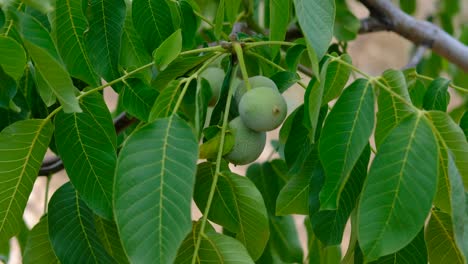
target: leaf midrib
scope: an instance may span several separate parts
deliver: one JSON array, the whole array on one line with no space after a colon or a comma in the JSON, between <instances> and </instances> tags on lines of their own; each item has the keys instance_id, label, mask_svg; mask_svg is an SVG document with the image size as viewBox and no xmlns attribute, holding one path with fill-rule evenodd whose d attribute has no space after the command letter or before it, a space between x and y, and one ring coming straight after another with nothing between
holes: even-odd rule
<instances>
[{"instance_id":1,"label":"leaf midrib","mask_svg":"<svg viewBox=\"0 0 468 264\"><path fill-rule=\"evenodd\" d=\"M79 221L81 230L85 238L86 242L88 245L88 247L90 250L94 260L95 260L95 263L99 263L97 257L94 252L94 249L89 239L83 223L81 218L82 218L81 212L80 209L78 193L75 190L75 202L77 213L77 217Z\"/></svg>"}]
</instances>

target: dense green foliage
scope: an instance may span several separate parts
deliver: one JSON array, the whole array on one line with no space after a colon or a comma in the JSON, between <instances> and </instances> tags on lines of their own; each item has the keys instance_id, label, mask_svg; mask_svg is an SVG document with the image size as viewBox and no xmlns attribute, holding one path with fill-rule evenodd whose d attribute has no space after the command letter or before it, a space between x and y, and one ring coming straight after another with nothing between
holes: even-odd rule
<instances>
[{"instance_id":1,"label":"dense green foliage","mask_svg":"<svg viewBox=\"0 0 468 264\"><path fill-rule=\"evenodd\" d=\"M360 23L343 0L266 0L262 1L210 0L64 0L30 1L0 1L0 261L9 259L10 241L14 236L19 242L24 263L337 263L468 263L468 133L467 74L431 52L414 68L403 70L388 69L379 76L371 76L355 66L347 52L347 43L356 39ZM54 163L62 164L70 180L53 194L39 223L29 230L22 218L35 181L40 176L52 177L62 167L43 162L48 149L59 158ZM433 19L449 33L468 43L468 27L455 23L461 1L439 0L439 11ZM286 89L305 89L300 106L289 110L283 96ZM111 113L105 103L102 90L110 86L119 96L117 111ZM294 214L306 215L303 226L307 233L308 245L301 245ZM418 8L415 0L400 1L400 8L411 15ZM349 222L349 246L343 256L340 248ZM267 143L265 133L278 127L279 139ZM266 147L273 146L266 160L254 163ZM247 163L245 175L239 175L233 168ZM192 217L195 204L202 213L200 220ZM456 96L464 102L454 107L448 107ZM299 76L300 71L311 76L307 84ZM301 34L292 38L287 34L292 28Z\"/></svg>"}]
</instances>

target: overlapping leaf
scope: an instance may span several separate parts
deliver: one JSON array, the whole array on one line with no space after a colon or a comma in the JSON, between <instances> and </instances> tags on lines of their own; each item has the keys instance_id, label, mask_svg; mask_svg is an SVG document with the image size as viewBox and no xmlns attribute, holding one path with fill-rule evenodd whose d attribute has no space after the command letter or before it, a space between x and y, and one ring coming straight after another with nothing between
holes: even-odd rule
<instances>
[{"instance_id":1,"label":"overlapping leaf","mask_svg":"<svg viewBox=\"0 0 468 264\"><path fill-rule=\"evenodd\" d=\"M169 36L175 31L171 13L168 3L164 0L136 0L132 2L132 15L133 23L137 32L138 32L148 52L151 53Z\"/></svg>"},{"instance_id":2,"label":"overlapping leaf","mask_svg":"<svg viewBox=\"0 0 468 264\"><path fill-rule=\"evenodd\" d=\"M106 251L97 234L92 211L86 205L79 197L71 183L67 183L56 191L49 202L48 212L48 224L50 240L54 251L61 263L117 263Z\"/></svg>"},{"instance_id":3,"label":"overlapping leaf","mask_svg":"<svg viewBox=\"0 0 468 264\"><path fill-rule=\"evenodd\" d=\"M83 10L81 1L63 0L57 0L55 14L54 13L53 29L57 46L67 68L71 75L84 81L91 85L96 86L100 84L99 79L95 73L92 65L89 59L85 45L83 35L88 26Z\"/></svg>"},{"instance_id":4,"label":"overlapping leaf","mask_svg":"<svg viewBox=\"0 0 468 264\"><path fill-rule=\"evenodd\" d=\"M255 260L260 257L267 243L270 234L269 229L267 213L261 194L250 180L230 172L223 172L219 176L215 193L208 218L214 222L221 225L230 231L236 234L236 238L246 247L251 257ZM214 173L212 166L208 163L204 163L199 165L197 173L197 179L195 187L194 200L199 208L205 208Z\"/></svg>"},{"instance_id":5,"label":"overlapping leaf","mask_svg":"<svg viewBox=\"0 0 468 264\"><path fill-rule=\"evenodd\" d=\"M55 136L57 148L62 159L66 170L70 179L82 198L93 211L102 216L108 219L112 219L112 192L114 176L114 170L117 158L116 151L116 135L111 116L101 95L99 94L92 94L83 98L80 106L84 111L81 113L66 114L62 112L58 113L55 120L56 127L57 127Z\"/></svg>"},{"instance_id":6,"label":"overlapping leaf","mask_svg":"<svg viewBox=\"0 0 468 264\"><path fill-rule=\"evenodd\" d=\"M321 103L323 106L340 95L347 82L349 78L351 73L351 69L349 67L338 61L332 61L328 63L325 76L321 77L322 82L324 82L323 87L324 85L323 97ZM353 64L351 58L348 54L343 54L338 58L344 61L349 64Z\"/></svg>"},{"instance_id":7,"label":"overlapping leaf","mask_svg":"<svg viewBox=\"0 0 468 264\"><path fill-rule=\"evenodd\" d=\"M158 96L158 91L151 87L146 84L142 80L138 79L129 79L124 82L124 85L120 93L120 98L122 105L126 111L130 114L136 116L140 120L144 121L148 121L148 120L152 106Z\"/></svg>"},{"instance_id":8,"label":"overlapping leaf","mask_svg":"<svg viewBox=\"0 0 468 264\"><path fill-rule=\"evenodd\" d=\"M359 242L365 257L369 262L383 256L396 252L405 246L415 237L422 227L431 207L433 198L435 194L437 181L437 152L438 154L437 143L428 122L422 114L413 114L405 119L393 129L382 144L372 164L360 198L358 217L358 232Z\"/></svg>"},{"instance_id":9,"label":"overlapping leaf","mask_svg":"<svg viewBox=\"0 0 468 264\"><path fill-rule=\"evenodd\" d=\"M319 143L319 156L326 174L324 185L320 193L320 201L321 209L336 209L338 205L341 193L350 175L353 168L367 144L374 126L374 97L372 86L368 80L360 79L354 82L346 89L336 103L326 120L323 128Z\"/></svg>"},{"instance_id":10,"label":"overlapping leaf","mask_svg":"<svg viewBox=\"0 0 468 264\"><path fill-rule=\"evenodd\" d=\"M125 264L129 263L125 252L122 245L118 232L117 227L114 221L104 219L96 215L94 217L95 222L96 230L101 241L106 251L119 263Z\"/></svg>"},{"instance_id":11,"label":"overlapping leaf","mask_svg":"<svg viewBox=\"0 0 468 264\"><path fill-rule=\"evenodd\" d=\"M12 38L5 36L0 36L0 65L6 73L15 79L19 79L22 75L26 64L26 56L25 52L23 48L17 41Z\"/></svg>"},{"instance_id":12,"label":"overlapping leaf","mask_svg":"<svg viewBox=\"0 0 468 264\"><path fill-rule=\"evenodd\" d=\"M269 27L270 31L270 40L277 41L283 41L286 33L289 22L290 8L290 0L275 0L270 2L270 23ZM274 58L280 47L276 45L276 46L272 47L272 53Z\"/></svg>"},{"instance_id":13,"label":"overlapping leaf","mask_svg":"<svg viewBox=\"0 0 468 264\"><path fill-rule=\"evenodd\" d=\"M149 120L152 121L158 118L163 118L171 115L176 103L179 98L180 94L180 81L174 80L168 84L168 85L161 93L157 98L153 106L149 115Z\"/></svg>"},{"instance_id":14,"label":"overlapping leaf","mask_svg":"<svg viewBox=\"0 0 468 264\"><path fill-rule=\"evenodd\" d=\"M24 264L46 264L59 263L59 261L53 250L49 237L48 224L48 218L45 214L41 219L37 225L30 231L27 242L22 259Z\"/></svg>"},{"instance_id":15,"label":"overlapping leaf","mask_svg":"<svg viewBox=\"0 0 468 264\"><path fill-rule=\"evenodd\" d=\"M0 184L3 188L0 188L0 241L9 240L13 235L18 234L21 228L22 218L25 207L45 154L53 133L53 126L49 120L32 119L17 122L5 128L0 134Z\"/></svg>"},{"instance_id":16,"label":"overlapping leaf","mask_svg":"<svg viewBox=\"0 0 468 264\"><path fill-rule=\"evenodd\" d=\"M428 110L432 110L447 111L447 107L449 103L450 99L450 95L448 92L448 88L450 80L443 78L437 78L430 83L428 87L425 96L424 94L423 105L424 109Z\"/></svg>"},{"instance_id":17,"label":"overlapping leaf","mask_svg":"<svg viewBox=\"0 0 468 264\"><path fill-rule=\"evenodd\" d=\"M29 54L35 63L35 68L37 73L50 90L52 90L55 95L63 106L65 112L81 112L78 102L75 96L75 90L70 75L63 66L54 43L48 32L36 19L29 15L24 13L18 13L20 29L23 41Z\"/></svg>"},{"instance_id":18,"label":"overlapping leaf","mask_svg":"<svg viewBox=\"0 0 468 264\"><path fill-rule=\"evenodd\" d=\"M408 103L412 102L408 93L405 77L401 71L392 70L388 70L383 73L382 77L379 81L394 93L392 93L381 87L378 98L378 104L377 121L375 133L375 139L377 147L378 148L392 129L406 116L412 111ZM402 99L406 101L407 103L403 102Z\"/></svg>"},{"instance_id":19,"label":"overlapping leaf","mask_svg":"<svg viewBox=\"0 0 468 264\"><path fill-rule=\"evenodd\" d=\"M96 72L108 82L119 77L118 70L119 57L121 45L121 39L126 11L125 0L91 0L87 8L87 16L89 27L85 34L85 46L89 55L89 58Z\"/></svg>"},{"instance_id":20,"label":"overlapping leaf","mask_svg":"<svg viewBox=\"0 0 468 264\"><path fill-rule=\"evenodd\" d=\"M174 263L187 264L191 264L193 257L198 236L201 240L195 263L215 263L226 264L230 263L249 264L253 264L254 262L243 245L237 240L231 237L222 234L216 233L211 226L206 226L205 235L201 236L199 232L200 222L194 224L192 232L188 234L179 249L176 259Z\"/></svg>"},{"instance_id":21,"label":"overlapping leaf","mask_svg":"<svg viewBox=\"0 0 468 264\"><path fill-rule=\"evenodd\" d=\"M178 29L161 43L160 47L157 47L153 54L154 59L156 67L161 71L165 69L171 62L175 60L180 53L182 49L182 34L180 29Z\"/></svg>"},{"instance_id":22,"label":"overlapping leaf","mask_svg":"<svg viewBox=\"0 0 468 264\"><path fill-rule=\"evenodd\" d=\"M114 196L115 217L121 240L131 262L160 263L172 263L175 259L177 250L191 228L190 207L198 153L198 144L192 129L186 122L176 115L157 120L144 126L132 134L125 143L120 153L116 173ZM141 236L145 236L145 240L141 240Z\"/></svg>"}]
</instances>

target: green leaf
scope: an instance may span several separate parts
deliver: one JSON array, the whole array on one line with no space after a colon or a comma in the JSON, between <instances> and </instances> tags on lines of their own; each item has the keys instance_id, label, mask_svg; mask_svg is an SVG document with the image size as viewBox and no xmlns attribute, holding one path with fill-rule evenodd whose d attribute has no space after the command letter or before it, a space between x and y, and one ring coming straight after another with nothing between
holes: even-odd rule
<instances>
[{"instance_id":1,"label":"green leaf","mask_svg":"<svg viewBox=\"0 0 468 264\"><path fill-rule=\"evenodd\" d=\"M450 83L450 80L443 78L437 78L429 84L429 86L423 100L423 108L427 110L432 110L447 111L447 107L449 103L450 99L450 95L448 92L448 87Z\"/></svg>"},{"instance_id":2,"label":"green leaf","mask_svg":"<svg viewBox=\"0 0 468 264\"><path fill-rule=\"evenodd\" d=\"M326 246L317 238L312 230L310 222L307 217L304 222L307 231L309 259L308 264L336 264L340 263L341 253L340 246Z\"/></svg>"},{"instance_id":3,"label":"green leaf","mask_svg":"<svg viewBox=\"0 0 468 264\"><path fill-rule=\"evenodd\" d=\"M452 222L449 214L439 211L433 210L425 233L426 239L426 243L428 250L429 259L430 263L448 263L461 264L466 262L461 251L457 248L454 236L454 232Z\"/></svg>"},{"instance_id":4,"label":"green leaf","mask_svg":"<svg viewBox=\"0 0 468 264\"><path fill-rule=\"evenodd\" d=\"M217 39L220 39L221 33L223 28L225 4L225 0L220 0L218 6L217 11L215 16L214 25L214 34Z\"/></svg>"},{"instance_id":5,"label":"green leaf","mask_svg":"<svg viewBox=\"0 0 468 264\"><path fill-rule=\"evenodd\" d=\"M317 150L314 148L305 159L302 167L298 173L293 174L287 184L283 187L278 195L276 203L276 215L299 214L308 214L309 202L309 183L313 173L319 163Z\"/></svg>"},{"instance_id":6,"label":"green leaf","mask_svg":"<svg viewBox=\"0 0 468 264\"><path fill-rule=\"evenodd\" d=\"M95 71L104 79L109 82L119 77L118 69L119 57L121 45L121 40L126 9L124 0L90 0L86 12L89 25L84 35L85 46L89 55L90 61L94 67Z\"/></svg>"},{"instance_id":7,"label":"green leaf","mask_svg":"<svg viewBox=\"0 0 468 264\"><path fill-rule=\"evenodd\" d=\"M83 35L88 26L85 15L84 15L81 1L63 0L57 0L55 13L53 16L53 29L57 46L67 68L71 75L84 81L88 84L94 86L98 86L100 82L89 59L86 49Z\"/></svg>"},{"instance_id":8,"label":"green leaf","mask_svg":"<svg viewBox=\"0 0 468 264\"><path fill-rule=\"evenodd\" d=\"M92 211L86 205L80 198L71 183L66 183L59 188L54 194L49 202L48 211L48 227L50 240L54 251L61 263L116 263L114 259L107 253L97 234Z\"/></svg>"},{"instance_id":9,"label":"green leaf","mask_svg":"<svg viewBox=\"0 0 468 264\"><path fill-rule=\"evenodd\" d=\"M39 1L29 0L23 0L23 2L27 5L36 9L45 14L46 14L54 10L54 2L56 1L50 0L43 0Z\"/></svg>"},{"instance_id":10,"label":"green leaf","mask_svg":"<svg viewBox=\"0 0 468 264\"><path fill-rule=\"evenodd\" d=\"M180 90L181 82L177 80L170 82L168 86L162 90L161 94L157 98L153 106L149 115L149 121L151 122L159 118L163 118L171 115L174 109L176 103L180 95Z\"/></svg>"},{"instance_id":11,"label":"green leaf","mask_svg":"<svg viewBox=\"0 0 468 264\"><path fill-rule=\"evenodd\" d=\"M320 199L321 209L336 209L339 202L340 196L351 173L362 152L368 143L370 137L374 126L374 96L371 83L365 79L358 79L349 86L338 100L325 121L319 143L319 155L324 169L326 173L324 185L320 193Z\"/></svg>"},{"instance_id":12,"label":"green leaf","mask_svg":"<svg viewBox=\"0 0 468 264\"><path fill-rule=\"evenodd\" d=\"M433 198L436 190L438 165L437 155L438 151L437 144L428 122L422 114L414 114L406 118L391 131L382 144L372 164L360 198L358 217L358 234L361 247L367 261L371 261L399 250L409 243L415 237L422 227L431 207Z\"/></svg>"},{"instance_id":13,"label":"green leaf","mask_svg":"<svg viewBox=\"0 0 468 264\"><path fill-rule=\"evenodd\" d=\"M114 192L115 219L123 245L131 262L158 263L172 263L175 259L177 250L191 228L190 207L198 153L197 141L192 129L186 122L176 115L165 118L159 119L140 128L128 137L120 153L117 165ZM144 240L139 239L141 234L145 236Z\"/></svg>"},{"instance_id":14,"label":"green leaf","mask_svg":"<svg viewBox=\"0 0 468 264\"><path fill-rule=\"evenodd\" d=\"M23 258L23 263L28 264L40 264L59 263L59 261L53 250L49 237L48 224L48 219L47 214L41 218L38 224L36 224L30 232L28 236L26 247L24 251Z\"/></svg>"},{"instance_id":15,"label":"green leaf","mask_svg":"<svg viewBox=\"0 0 468 264\"><path fill-rule=\"evenodd\" d=\"M183 47L185 49L191 49L195 46L196 42L196 37L200 24L200 20L195 14L193 9L194 9L188 1L179 2L182 21L181 27L182 31L182 35ZM236 0L228 0L228 2L233 2L239 4L241 3ZM236 14L237 16L237 11Z\"/></svg>"},{"instance_id":16,"label":"green leaf","mask_svg":"<svg viewBox=\"0 0 468 264\"><path fill-rule=\"evenodd\" d=\"M0 81L1 79L0 86L0 108L6 109L10 109L10 102L11 104L13 98L17 92L17 87L16 82L13 78L8 75L3 71L2 67L0 67Z\"/></svg>"},{"instance_id":17,"label":"green leaf","mask_svg":"<svg viewBox=\"0 0 468 264\"><path fill-rule=\"evenodd\" d=\"M286 33L289 22L290 8L290 0L271 0L270 3L270 10L269 8L270 18L269 25L270 35L269 39L272 41L284 41ZM275 44L272 48L272 57L275 57L281 47Z\"/></svg>"},{"instance_id":18,"label":"green leaf","mask_svg":"<svg viewBox=\"0 0 468 264\"><path fill-rule=\"evenodd\" d=\"M261 193L249 179L227 171L220 173L208 218L208 219L224 227L230 231L236 234L236 238L246 247L252 259L256 260L261 256L270 236L267 213ZM194 199L199 208L205 208L207 202L208 196L213 180L214 168L208 163L203 163L198 166L197 177L195 186Z\"/></svg>"},{"instance_id":19,"label":"green leaf","mask_svg":"<svg viewBox=\"0 0 468 264\"><path fill-rule=\"evenodd\" d=\"M101 241L106 251L119 263L129 263L125 252L122 245L115 222L104 219L96 215L94 215L96 230Z\"/></svg>"},{"instance_id":20,"label":"green leaf","mask_svg":"<svg viewBox=\"0 0 468 264\"><path fill-rule=\"evenodd\" d=\"M320 113L321 103L321 99L322 101L324 87L323 82L319 82L315 79L311 79L307 87L306 92L304 96L304 105L305 111L304 113L308 120L304 120L305 124L309 128L311 137L311 143L315 143L315 136L314 136L316 132L320 126L318 123ZM322 67L321 76L322 80L324 76L327 68L328 62Z\"/></svg>"},{"instance_id":21,"label":"green leaf","mask_svg":"<svg viewBox=\"0 0 468 264\"><path fill-rule=\"evenodd\" d=\"M216 159L221 140L221 133L216 134L213 138L211 138L206 141L201 145L200 144L199 157L201 159ZM224 137L224 141L222 154L223 156L227 154L231 151L234 146L235 142L234 136L231 132L227 132Z\"/></svg>"},{"instance_id":22,"label":"green leaf","mask_svg":"<svg viewBox=\"0 0 468 264\"><path fill-rule=\"evenodd\" d=\"M300 243L296 226L293 216L270 216L270 233L271 233L269 242L271 246L271 249L275 251L284 262L291 263L299 263L303 260L303 255L301 243Z\"/></svg>"},{"instance_id":23,"label":"green leaf","mask_svg":"<svg viewBox=\"0 0 468 264\"><path fill-rule=\"evenodd\" d=\"M49 107L55 104L57 100L57 98L54 92L49 86L47 82L44 78L42 74L36 70L32 64L31 65L30 63L29 68L31 72L31 76L34 80L35 86L41 98L45 105L45 106Z\"/></svg>"},{"instance_id":24,"label":"green leaf","mask_svg":"<svg viewBox=\"0 0 468 264\"><path fill-rule=\"evenodd\" d=\"M175 30L170 9L166 0L136 0L132 2L132 15L133 23L137 32L138 32L147 50L150 54L168 37L172 34Z\"/></svg>"},{"instance_id":25,"label":"green leaf","mask_svg":"<svg viewBox=\"0 0 468 264\"><path fill-rule=\"evenodd\" d=\"M296 14L297 18L305 37L312 46L319 61L322 58L328 49L329 44L332 40L335 16L335 1L331 0L294 0Z\"/></svg>"},{"instance_id":26,"label":"green leaf","mask_svg":"<svg viewBox=\"0 0 468 264\"><path fill-rule=\"evenodd\" d=\"M401 9L405 12L409 14L414 14L414 13L416 10L416 0L399 0L399 4Z\"/></svg>"},{"instance_id":27,"label":"green leaf","mask_svg":"<svg viewBox=\"0 0 468 264\"><path fill-rule=\"evenodd\" d=\"M155 63L158 68L158 70L162 71L167 68L168 65L177 58L180 53L182 49L182 36L181 31L182 30L178 29L161 43L161 44L155 51L153 55Z\"/></svg>"},{"instance_id":28,"label":"green leaf","mask_svg":"<svg viewBox=\"0 0 468 264\"><path fill-rule=\"evenodd\" d=\"M170 82L178 77L182 76L188 72L192 69L198 66L204 62L213 55L207 53L206 55L196 56L183 56L179 57L172 62L163 72L159 72L152 84L157 90L161 90L165 89Z\"/></svg>"},{"instance_id":29,"label":"green leaf","mask_svg":"<svg viewBox=\"0 0 468 264\"><path fill-rule=\"evenodd\" d=\"M243 245L237 240L231 237L217 233L213 230L205 230L205 234L201 236L200 249L197 255L197 261L194 263L226 263L253 264L254 262ZM199 231L199 222L193 224L192 232L187 235L187 236L180 247L175 260L174 263L183 264L191 264L196 244L196 238L200 236Z\"/></svg>"},{"instance_id":30,"label":"green leaf","mask_svg":"<svg viewBox=\"0 0 468 264\"><path fill-rule=\"evenodd\" d=\"M122 35L120 52L119 63L124 69L128 71L135 69L151 62L152 58L150 54L146 49L142 40L136 31L133 24L132 18L131 9L128 9L123 28ZM152 76L151 67L139 73L145 81L149 82Z\"/></svg>"},{"instance_id":31,"label":"green leaf","mask_svg":"<svg viewBox=\"0 0 468 264\"><path fill-rule=\"evenodd\" d=\"M27 61L26 58L26 54L22 46L14 39L7 36L0 36L0 65L6 73L12 77L16 80L20 78L23 74L25 66Z\"/></svg>"},{"instance_id":32,"label":"green leaf","mask_svg":"<svg viewBox=\"0 0 468 264\"><path fill-rule=\"evenodd\" d=\"M130 114L136 117L142 121L148 121L150 112L153 105L157 98L159 93L153 88L149 86L144 82L142 80L133 78L134 79L129 79L124 82L124 85L120 94L120 98L123 108Z\"/></svg>"},{"instance_id":33,"label":"green leaf","mask_svg":"<svg viewBox=\"0 0 468 264\"><path fill-rule=\"evenodd\" d=\"M416 79L412 81L407 80L409 93L412 102L415 107L422 108L423 106L424 96L427 90L423 82L418 79L414 78Z\"/></svg>"},{"instance_id":34,"label":"green leaf","mask_svg":"<svg viewBox=\"0 0 468 264\"><path fill-rule=\"evenodd\" d=\"M2 28L5 23L5 15L3 11L3 10L0 9L0 29Z\"/></svg>"},{"instance_id":35,"label":"green leaf","mask_svg":"<svg viewBox=\"0 0 468 264\"><path fill-rule=\"evenodd\" d=\"M24 13L18 13L20 29L23 41L28 51L28 52L35 64L36 73L41 76L42 81L51 89L60 102L63 107L65 112L81 112L78 102L75 96L75 90L70 76L62 64L62 62L58 54L54 43L46 29L34 18Z\"/></svg>"},{"instance_id":36,"label":"green leaf","mask_svg":"<svg viewBox=\"0 0 468 264\"><path fill-rule=\"evenodd\" d=\"M95 213L110 220L113 216L112 209L112 188L114 177L114 170L117 158L116 151L116 135L111 116L107 108L103 98L100 94L95 93L82 98L80 105L84 112L80 113L66 114L60 111L55 118L56 130L55 136L57 149L63 162L68 175L75 188L80 194L80 196Z\"/></svg>"},{"instance_id":37,"label":"green leaf","mask_svg":"<svg viewBox=\"0 0 468 264\"><path fill-rule=\"evenodd\" d=\"M292 72L296 72L297 71L297 67L299 63L303 53L306 48L306 46L302 45L298 44L300 45L295 45L289 48L288 49L286 53L285 60L288 67L288 70Z\"/></svg>"},{"instance_id":38,"label":"green leaf","mask_svg":"<svg viewBox=\"0 0 468 264\"><path fill-rule=\"evenodd\" d=\"M370 149L368 145L362 153L352 171L349 178L346 182L336 210L320 210L319 192L322 188L324 180L324 170L319 166L314 171L310 180L309 187L310 192L309 197L309 217L315 234L322 243L327 246L341 244L346 223L352 212L356 206L358 197L361 191L365 179L367 175L367 170L370 157Z\"/></svg>"},{"instance_id":39,"label":"green leaf","mask_svg":"<svg viewBox=\"0 0 468 264\"><path fill-rule=\"evenodd\" d=\"M417 236L407 245L403 248L397 252L382 257L375 261L370 262L369 264L390 264L394 263L403 264L427 264L428 260L427 251L424 236L424 229L421 229Z\"/></svg>"},{"instance_id":40,"label":"green leaf","mask_svg":"<svg viewBox=\"0 0 468 264\"><path fill-rule=\"evenodd\" d=\"M404 75L401 71L393 70L388 70L383 73L381 80L381 83L394 93L392 93L380 87L378 98L378 103L377 122L375 132L375 139L377 148L379 148L382 143L393 128L405 117L412 112L410 106L401 101L402 97L406 102L410 103L411 101L408 92L407 86ZM401 96L399 98L395 95Z\"/></svg>"},{"instance_id":41,"label":"green leaf","mask_svg":"<svg viewBox=\"0 0 468 264\"><path fill-rule=\"evenodd\" d=\"M334 26L334 36L340 41L350 41L356 38L360 28L361 24L359 19L352 13L347 5L345 0L337 0L336 3L336 18Z\"/></svg>"},{"instance_id":42,"label":"green leaf","mask_svg":"<svg viewBox=\"0 0 468 264\"><path fill-rule=\"evenodd\" d=\"M6 239L7 240L0 240L0 261L2 261L4 263L8 263L10 255L10 240ZM0 10L1 12L1 8Z\"/></svg>"},{"instance_id":43,"label":"green leaf","mask_svg":"<svg viewBox=\"0 0 468 264\"><path fill-rule=\"evenodd\" d=\"M463 131L463 133L464 133L467 140L468 140L468 111L464 113L460 121L460 127Z\"/></svg>"},{"instance_id":44,"label":"green leaf","mask_svg":"<svg viewBox=\"0 0 468 264\"><path fill-rule=\"evenodd\" d=\"M465 187L465 190L468 190L468 143L462 131L458 125L445 113L437 111L429 111L429 117L437 130L435 132L438 138L442 139L446 148L452 152L455 162L456 166L463 178L463 183Z\"/></svg>"},{"instance_id":45,"label":"green leaf","mask_svg":"<svg viewBox=\"0 0 468 264\"><path fill-rule=\"evenodd\" d=\"M295 72L285 71L280 71L271 76L270 79L277 85L279 93L283 93L284 92L293 85L299 81L300 81L300 76L294 71Z\"/></svg>"},{"instance_id":46,"label":"green leaf","mask_svg":"<svg viewBox=\"0 0 468 264\"><path fill-rule=\"evenodd\" d=\"M349 67L338 61L331 61L327 66L326 71L326 75L320 79L322 79L324 88L323 97L321 102L322 106L326 104L340 95L347 82L349 78L351 73L351 69ZM352 64L351 57L347 54L342 54L339 58L343 61L347 62L348 64Z\"/></svg>"},{"instance_id":47,"label":"green leaf","mask_svg":"<svg viewBox=\"0 0 468 264\"><path fill-rule=\"evenodd\" d=\"M7 240L20 232L23 213L29 196L32 190L34 182L40 169L42 160L45 154L53 133L53 126L49 120L33 119L28 120L19 121L7 127L0 132L0 184L2 187L0 190L0 222L0 241Z\"/></svg>"}]
</instances>

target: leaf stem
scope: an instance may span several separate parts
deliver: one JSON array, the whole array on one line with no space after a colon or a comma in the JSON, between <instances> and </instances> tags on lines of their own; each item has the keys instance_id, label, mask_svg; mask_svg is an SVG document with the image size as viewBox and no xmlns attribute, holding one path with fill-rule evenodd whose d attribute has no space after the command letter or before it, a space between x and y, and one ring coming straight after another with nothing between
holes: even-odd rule
<instances>
[{"instance_id":1,"label":"leaf stem","mask_svg":"<svg viewBox=\"0 0 468 264\"><path fill-rule=\"evenodd\" d=\"M50 174L47 178L46 176L46 184L45 188L44 201L43 214L45 214L47 213L48 203L48 198L50 183L51 177Z\"/></svg>"},{"instance_id":2,"label":"leaf stem","mask_svg":"<svg viewBox=\"0 0 468 264\"><path fill-rule=\"evenodd\" d=\"M468 93L468 89L456 85L451 81L449 84L450 87L462 93ZM417 73L416 72L416 77L421 79L430 81L434 81L434 78Z\"/></svg>"},{"instance_id":3,"label":"leaf stem","mask_svg":"<svg viewBox=\"0 0 468 264\"><path fill-rule=\"evenodd\" d=\"M187 51L181 52L179 56L189 55L194 54L196 54L204 52L222 52L226 50L220 45L215 45L217 46L212 46L208 47L195 49Z\"/></svg>"},{"instance_id":4,"label":"leaf stem","mask_svg":"<svg viewBox=\"0 0 468 264\"><path fill-rule=\"evenodd\" d=\"M246 50L257 46L272 45L292 46L297 45L297 43L284 41L257 41L259 42L254 42L244 43L245 47Z\"/></svg>"},{"instance_id":5,"label":"leaf stem","mask_svg":"<svg viewBox=\"0 0 468 264\"><path fill-rule=\"evenodd\" d=\"M227 130L229 113L233 90L233 82L237 70L237 66L234 66L232 69L229 88L228 93L227 101L225 106L225 110L223 118L223 123L221 129L221 133L220 144L218 150L216 162L215 172L213 176L213 180L208 197L204 212L202 217L201 224L198 237L196 241L194 252L192 259L192 264L195 264L196 262L201 242L201 239L204 234L204 232L208 216L216 188L218 179L220 174L223 152L225 140L225 135Z\"/></svg>"},{"instance_id":6,"label":"leaf stem","mask_svg":"<svg viewBox=\"0 0 468 264\"><path fill-rule=\"evenodd\" d=\"M237 56L243 79L245 83L247 91L251 90L252 88L249 79L246 66L245 63L243 54L243 50L241 46L238 42L234 42L233 45L234 50Z\"/></svg>"}]
</instances>

